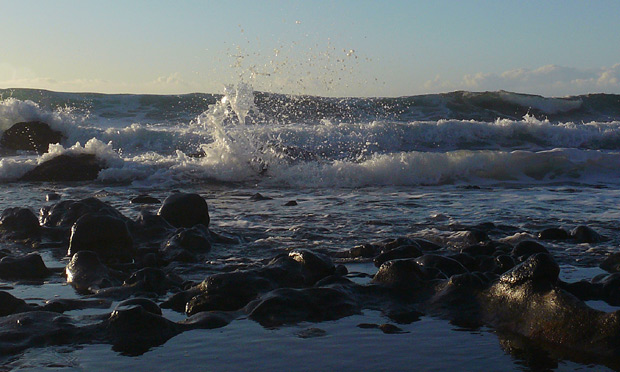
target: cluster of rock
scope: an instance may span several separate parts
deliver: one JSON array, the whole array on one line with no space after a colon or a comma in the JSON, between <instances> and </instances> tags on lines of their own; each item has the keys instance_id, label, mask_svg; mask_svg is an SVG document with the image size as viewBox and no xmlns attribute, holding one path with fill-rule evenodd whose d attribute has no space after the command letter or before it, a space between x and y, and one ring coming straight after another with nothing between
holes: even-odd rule
<instances>
[{"instance_id":1,"label":"cluster of rock","mask_svg":"<svg viewBox=\"0 0 620 372\"><path fill-rule=\"evenodd\" d=\"M69 343L106 342L125 353L141 353L185 330L220 327L239 317L246 316L268 327L307 321L317 322L338 319L370 309L379 310L396 323L414 322L422 315L437 316L468 327L488 326L573 353L593 358L620 358L620 318L617 312L609 313L588 307L583 301L597 299L613 304L620 304L620 258L613 254L601 266L611 272L588 281L566 283L559 279L560 267L541 241L552 239L571 240L576 243L601 241L603 237L584 225L570 232L558 229L541 231L538 241L530 240L511 245L490 240L483 230L472 233L477 242L457 252L427 240L406 237L361 245L339 254L306 250L295 250L278 255L261 267L212 274L199 283L188 282L166 269L172 262L202 262L213 246L234 241L209 231L210 220L206 201L198 194L173 193L163 203L157 215L142 212L136 220L130 220L113 207L95 198L61 201L42 210L40 222L33 212L24 208L7 208L0 217L0 228L5 239L26 239L56 242L47 245L65 249L71 258L65 269L66 281L88 297L81 300L55 300L43 306L33 305L0 290L0 351L10 353L34 346ZM47 268L37 252L18 257L4 251L0 264L0 279L44 279L57 273ZM124 301L97 324L79 325L63 312L77 308L110 306L110 299ZM334 264L333 258L371 258L379 269L366 284L352 280L357 274L348 272L346 266ZM187 320L173 323L161 315L161 307L187 313ZM376 327L387 333L397 333L400 329L392 324L376 325L363 324L359 327ZM142 195L135 202L159 202Z\"/></svg>"}]
</instances>

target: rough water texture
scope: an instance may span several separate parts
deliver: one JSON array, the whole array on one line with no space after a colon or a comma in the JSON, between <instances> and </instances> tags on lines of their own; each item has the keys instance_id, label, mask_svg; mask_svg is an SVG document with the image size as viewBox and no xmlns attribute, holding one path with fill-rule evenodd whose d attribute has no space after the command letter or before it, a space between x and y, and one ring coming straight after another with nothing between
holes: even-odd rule
<instances>
[{"instance_id":1,"label":"rough water texture","mask_svg":"<svg viewBox=\"0 0 620 372\"><path fill-rule=\"evenodd\" d=\"M63 136L45 152L5 148L0 159L1 258L0 277L4 313L0 316L3 369L169 369L204 364L215 370L313 370L408 369L412 364L423 370L560 370L620 368L615 329L618 282L613 270L619 240L620 96L608 95L548 98L505 92L465 92L398 98L323 98L254 92L242 83L219 95L197 94L176 96L73 94L21 89L0 91L0 131L20 122L43 122ZM19 181L29 172L62 156L98 159L93 181ZM208 218L196 211L202 224L166 222L166 201L175 191L202 196L208 203ZM87 232L92 223L106 228L94 255L84 247L98 231ZM203 210L193 198L189 209ZM578 325L591 320L587 331ZM527 298L537 306L518 301Z\"/></svg>"}]
</instances>

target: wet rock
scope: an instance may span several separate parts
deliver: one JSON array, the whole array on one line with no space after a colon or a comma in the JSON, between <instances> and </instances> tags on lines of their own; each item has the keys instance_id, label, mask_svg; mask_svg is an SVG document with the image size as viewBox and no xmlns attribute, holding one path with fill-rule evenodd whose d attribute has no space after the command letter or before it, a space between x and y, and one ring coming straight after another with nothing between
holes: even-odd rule
<instances>
[{"instance_id":1,"label":"wet rock","mask_svg":"<svg viewBox=\"0 0 620 372\"><path fill-rule=\"evenodd\" d=\"M282 288L269 292L258 299L249 303L245 309L251 319L255 320L265 327L271 327L306 321L316 322L320 321L333 320L358 313L360 309L353 296L345 291L332 288L318 287L301 289Z\"/></svg>"},{"instance_id":2,"label":"wet rock","mask_svg":"<svg viewBox=\"0 0 620 372\"><path fill-rule=\"evenodd\" d=\"M196 262L197 259L195 255L197 253L208 253L211 249L211 244L209 240L209 232L204 225L196 225L191 228L179 228L174 235L169 238L163 245L161 250L164 260L168 262L174 261L189 262Z\"/></svg>"},{"instance_id":3,"label":"wet rock","mask_svg":"<svg viewBox=\"0 0 620 372\"><path fill-rule=\"evenodd\" d=\"M422 250L426 252L431 251L436 251L442 249L442 246L431 241L424 239L418 238L414 238L413 241L419 245Z\"/></svg>"},{"instance_id":4,"label":"wet rock","mask_svg":"<svg viewBox=\"0 0 620 372\"><path fill-rule=\"evenodd\" d=\"M447 277L451 277L452 275L461 274L469 271L459 262L451 258L434 254L426 254L415 259L418 264L426 269L427 268L433 268L438 270L445 274Z\"/></svg>"},{"instance_id":5,"label":"wet rock","mask_svg":"<svg viewBox=\"0 0 620 372\"><path fill-rule=\"evenodd\" d=\"M86 250L82 250L74 254L65 269L66 278L68 283L75 288L78 293L90 293L95 292L99 289L120 285L121 281L113 276L110 269L100 262L98 255L94 252Z\"/></svg>"},{"instance_id":6,"label":"wet rock","mask_svg":"<svg viewBox=\"0 0 620 372\"><path fill-rule=\"evenodd\" d=\"M295 334L300 338L305 338L303 339L309 338L322 337L328 334L325 330L318 328L313 328L315 327L311 328L308 328L300 331Z\"/></svg>"},{"instance_id":7,"label":"wet rock","mask_svg":"<svg viewBox=\"0 0 620 372\"><path fill-rule=\"evenodd\" d=\"M548 228L539 232L538 237L539 240L565 240L570 238L570 236L568 232L564 229L560 228Z\"/></svg>"},{"instance_id":8,"label":"wet rock","mask_svg":"<svg viewBox=\"0 0 620 372\"><path fill-rule=\"evenodd\" d=\"M16 123L3 133L0 139L0 146L6 149L14 150L35 151L40 154L47 152L50 144L56 144L61 142L64 138L63 134L50 128L48 124L38 121Z\"/></svg>"},{"instance_id":9,"label":"wet rock","mask_svg":"<svg viewBox=\"0 0 620 372\"><path fill-rule=\"evenodd\" d=\"M347 253L346 257L353 258L371 258L376 256L379 249L378 247L372 244L364 244L353 247Z\"/></svg>"},{"instance_id":10,"label":"wet rock","mask_svg":"<svg viewBox=\"0 0 620 372\"><path fill-rule=\"evenodd\" d=\"M173 274L167 273L160 269L156 268L147 267L136 271L130 275L123 284L123 286L132 288L135 292L154 293L158 295L162 295L166 293L170 290L178 290L182 287L183 283L182 279Z\"/></svg>"},{"instance_id":11,"label":"wet rock","mask_svg":"<svg viewBox=\"0 0 620 372\"><path fill-rule=\"evenodd\" d=\"M127 308L134 306L140 306L146 311L152 314L159 315L161 316L162 314L161 308L157 304L151 300L146 298L133 298L119 302L115 309L115 311Z\"/></svg>"},{"instance_id":12,"label":"wet rock","mask_svg":"<svg viewBox=\"0 0 620 372\"><path fill-rule=\"evenodd\" d=\"M75 342L79 339L79 335L78 328L72 324L69 317L52 312L40 311L30 311L11 315L0 318L0 354L5 355L15 354L31 347L41 347L55 345L62 345Z\"/></svg>"},{"instance_id":13,"label":"wet rock","mask_svg":"<svg viewBox=\"0 0 620 372\"><path fill-rule=\"evenodd\" d=\"M11 294L5 291L0 291L0 317L6 316L12 314L29 310L30 308L24 300L15 297Z\"/></svg>"},{"instance_id":14,"label":"wet rock","mask_svg":"<svg viewBox=\"0 0 620 372\"><path fill-rule=\"evenodd\" d=\"M620 252L616 252L614 253L613 253L603 260L599 266L599 267L608 272L613 273L620 272Z\"/></svg>"},{"instance_id":15,"label":"wet rock","mask_svg":"<svg viewBox=\"0 0 620 372\"><path fill-rule=\"evenodd\" d=\"M289 252L288 256L301 264L302 270L302 274L305 278L306 285L313 285L319 280L335 273L335 267L332 261L328 256L318 253L305 250L296 250Z\"/></svg>"},{"instance_id":16,"label":"wet rock","mask_svg":"<svg viewBox=\"0 0 620 372\"><path fill-rule=\"evenodd\" d=\"M11 231L13 233L17 234L18 237L26 237L36 235L40 230L39 220L33 212L29 208L16 207L12 207L4 210L0 216L0 227L5 230Z\"/></svg>"},{"instance_id":17,"label":"wet rock","mask_svg":"<svg viewBox=\"0 0 620 372\"><path fill-rule=\"evenodd\" d=\"M290 201L286 202L286 203L282 205L285 206L296 206L298 205L297 201L293 200Z\"/></svg>"},{"instance_id":18,"label":"wet rock","mask_svg":"<svg viewBox=\"0 0 620 372\"><path fill-rule=\"evenodd\" d=\"M516 258L520 261L524 261L532 255L539 253L544 253L549 254L549 252L544 246L539 243L530 240L526 240L518 243L514 248L511 253L512 256Z\"/></svg>"},{"instance_id":19,"label":"wet rock","mask_svg":"<svg viewBox=\"0 0 620 372\"><path fill-rule=\"evenodd\" d=\"M100 258L105 261L117 260L120 261L131 261L136 255L136 250L133 245L133 241L126 224L124 220L106 215L86 214L79 218L72 228L68 256L72 256L76 253L83 250L88 250L97 253Z\"/></svg>"},{"instance_id":20,"label":"wet rock","mask_svg":"<svg viewBox=\"0 0 620 372\"><path fill-rule=\"evenodd\" d=\"M263 195L259 193L256 193L249 198L249 199L253 201L260 201L271 200L274 198L263 196Z\"/></svg>"},{"instance_id":21,"label":"wet rock","mask_svg":"<svg viewBox=\"0 0 620 372\"><path fill-rule=\"evenodd\" d=\"M53 192L46 194L46 201L50 202L51 201L56 201L61 199L61 195L57 193Z\"/></svg>"},{"instance_id":22,"label":"wet rock","mask_svg":"<svg viewBox=\"0 0 620 372\"><path fill-rule=\"evenodd\" d=\"M476 245L471 245L461 249L461 253L466 253L472 256L477 256L482 255L489 256L493 255L495 251L495 247L493 245L487 244L474 244Z\"/></svg>"},{"instance_id":23,"label":"wet rock","mask_svg":"<svg viewBox=\"0 0 620 372\"><path fill-rule=\"evenodd\" d=\"M130 199L130 203L133 204L158 204L162 202L158 199L147 194L142 194Z\"/></svg>"},{"instance_id":24,"label":"wet rock","mask_svg":"<svg viewBox=\"0 0 620 372\"><path fill-rule=\"evenodd\" d=\"M21 181L36 182L60 182L83 181L88 181L95 180L98 176L99 172L107 167L104 161L98 158L93 154L83 154L71 155L63 154L52 158L40 164L28 172L20 178Z\"/></svg>"},{"instance_id":25,"label":"wet rock","mask_svg":"<svg viewBox=\"0 0 620 372\"><path fill-rule=\"evenodd\" d=\"M201 224L208 228L210 220L207 203L200 195L189 193L173 193L165 199L158 213L160 215L173 226L178 228L183 227L190 228L197 224Z\"/></svg>"},{"instance_id":26,"label":"wet rock","mask_svg":"<svg viewBox=\"0 0 620 372\"><path fill-rule=\"evenodd\" d=\"M599 234L591 228L587 226L579 226L571 231L571 237L578 243L597 243L606 240Z\"/></svg>"},{"instance_id":27,"label":"wet rock","mask_svg":"<svg viewBox=\"0 0 620 372\"><path fill-rule=\"evenodd\" d=\"M538 283L555 285L557 282L560 270L559 266L549 254L545 253L538 253L531 256L522 263L507 272L500 277L500 282L513 286L519 285L527 281L537 284Z\"/></svg>"},{"instance_id":28,"label":"wet rock","mask_svg":"<svg viewBox=\"0 0 620 372\"><path fill-rule=\"evenodd\" d=\"M135 221L128 224L132 235L137 241L144 242L158 242L170 236L172 232L176 230L176 228L169 224L162 216L153 214L147 211L141 211Z\"/></svg>"},{"instance_id":29,"label":"wet rock","mask_svg":"<svg viewBox=\"0 0 620 372\"><path fill-rule=\"evenodd\" d=\"M20 279L31 280L29 279L39 280L48 277L51 273L44 263L41 257L38 253L32 253L19 257L14 257L8 256L0 259L0 278L7 279Z\"/></svg>"},{"instance_id":30,"label":"wet rock","mask_svg":"<svg viewBox=\"0 0 620 372\"><path fill-rule=\"evenodd\" d=\"M72 227L78 219L84 215L89 214L105 215L125 220L127 219L116 209L110 205L94 197L78 200L80 201L71 200L67 200L59 202L48 208L41 209L41 218L43 226L52 227Z\"/></svg>"},{"instance_id":31,"label":"wet rock","mask_svg":"<svg viewBox=\"0 0 620 372\"><path fill-rule=\"evenodd\" d=\"M380 254L374 259L374 263L376 267L380 267L384 262L395 259L411 258L415 258L423 255L421 249L417 243L409 245L403 245L389 250Z\"/></svg>"},{"instance_id":32,"label":"wet rock","mask_svg":"<svg viewBox=\"0 0 620 372\"><path fill-rule=\"evenodd\" d=\"M386 286L408 288L418 286L423 282L425 275L422 267L413 259L401 259L388 261L382 264L372 280L373 283L381 284Z\"/></svg>"}]
</instances>

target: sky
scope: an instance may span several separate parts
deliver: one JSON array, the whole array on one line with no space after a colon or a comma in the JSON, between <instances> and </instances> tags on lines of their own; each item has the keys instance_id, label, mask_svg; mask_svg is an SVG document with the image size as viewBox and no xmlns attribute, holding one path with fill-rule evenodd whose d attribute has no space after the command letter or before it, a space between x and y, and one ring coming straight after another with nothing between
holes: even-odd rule
<instances>
[{"instance_id":1,"label":"sky","mask_svg":"<svg viewBox=\"0 0 620 372\"><path fill-rule=\"evenodd\" d=\"M548 96L562 96L592 93L620 93L620 1L611 0L589 1L512 1L442 1L370 1L362 0L312 1L227 0L223 1L98 0L0 0L0 88L33 88L75 92L177 94L194 92L221 93L224 84L249 83L257 90L281 93L333 96L403 96L460 90L479 91L503 90Z\"/></svg>"}]
</instances>

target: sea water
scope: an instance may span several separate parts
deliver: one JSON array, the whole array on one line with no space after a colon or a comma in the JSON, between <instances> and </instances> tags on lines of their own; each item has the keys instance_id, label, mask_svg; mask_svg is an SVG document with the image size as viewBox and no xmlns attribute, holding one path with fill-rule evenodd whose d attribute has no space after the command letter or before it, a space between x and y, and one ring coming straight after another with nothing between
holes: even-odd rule
<instances>
[{"instance_id":1,"label":"sea water","mask_svg":"<svg viewBox=\"0 0 620 372\"><path fill-rule=\"evenodd\" d=\"M337 255L356 245L401 236L424 237L456 251L468 244L464 231L481 223L494 222L491 238L512 244L535 236L543 228L588 225L610 240L599 244L545 243L562 268L561 279L572 281L601 274L598 264L619 246L620 95L592 95L564 98L548 98L504 92L473 93L468 92L396 98L330 98L257 93L247 84L227 87L222 94L158 95L75 94L23 89L0 91L0 131L20 121L39 120L62 132L66 139L41 156L25 152L5 154L0 159L0 209L21 205L36 210L48 204L44 196L53 191L65 199L100 198L134 219L143 208L155 212L158 207L129 204L130 198L145 193L163 200L173 190L200 193L209 203L212 230L237 237L242 243L234 246L215 246L201 265L174 268L184 279L198 281L213 273L255 267L281 252L298 248L325 251ZM2 357L2 370L101 370L106 369L165 370L199 367L206 370L524 370L545 368L559 370L602 370L602 366L581 364L553 354L524 352L516 339L487 328L465 329L426 315L411 324L398 324L406 333L390 335L356 326L361 323L387 323L390 319L368 309L361 314L330 322L304 323L269 330L247 319L240 319L221 329L188 331L140 356L127 356L114 352L109 345L88 345L29 349L21 355ZM94 153L108 164L95 181L84 183L23 183L17 179L42 161L63 153ZM62 277L51 277L43 284L0 282L9 292L34 304L57 298L79 297ZM352 272L372 275L377 269L367 260L338 259ZM40 250L48 267L63 267L68 262L65 256ZM302 338L299 333L312 327L324 330L320 337ZM607 311L616 310L605 303L592 301L589 305ZM68 313L73 316L110 311L93 309ZM258 192L273 199L253 202L249 197ZM181 320L184 315L166 311L168 319ZM24 249L4 241L4 248L19 251ZM298 205L284 206L293 199Z\"/></svg>"}]
</instances>

